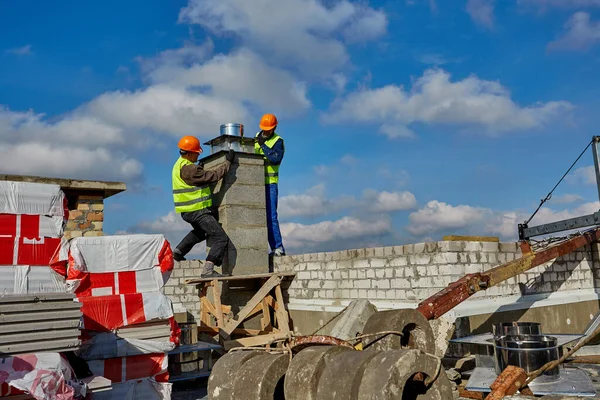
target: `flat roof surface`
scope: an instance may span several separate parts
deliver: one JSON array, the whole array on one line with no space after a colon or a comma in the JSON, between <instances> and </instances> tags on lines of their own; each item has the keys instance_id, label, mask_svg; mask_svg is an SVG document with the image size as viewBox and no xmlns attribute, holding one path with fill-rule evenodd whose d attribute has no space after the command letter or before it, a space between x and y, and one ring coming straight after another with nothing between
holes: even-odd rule
<instances>
[{"instance_id":1,"label":"flat roof surface","mask_svg":"<svg viewBox=\"0 0 600 400\"><path fill-rule=\"evenodd\" d=\"M64 191L77 192L104 192L104 199L122 192L126 190L126 184L123 182L103 181L95 180L80 180L64 178L54 178L34 176L0 174L0 180L26 182L52 184L59 185Z\"/></svg>"}]
</instances>

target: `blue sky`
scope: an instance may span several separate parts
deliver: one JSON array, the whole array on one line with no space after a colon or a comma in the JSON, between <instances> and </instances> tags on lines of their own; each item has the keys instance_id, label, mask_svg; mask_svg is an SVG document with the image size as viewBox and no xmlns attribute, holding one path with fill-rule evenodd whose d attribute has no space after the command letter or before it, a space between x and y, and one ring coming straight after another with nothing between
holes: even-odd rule
<instances>
[{"instance_id":1,"label":"blue sky","mask_svg":"<svg viewBox=\"0 0 600 400\"><path fill-rule=\"evenodd\" d=\"M176 143L181 135L195 134L205 141L217 135L220 123L241 122L253 133L261 114L272 111L280 120L279 132L286 140L286 154L281 171L279 210L286 248L293 253L438 240L445 234L495 235L505 240L516 239L517 224L527 218L597 131L600 79L600 0L475 0L448 2L429 0L366 1L312 0L223 0L151 1L85 3L70 1L48 4L33 1L3 2L0 6L0 172L127 182L128 191L108 200L104 227L107 232L161 232L176 244L188 228L172 211L169 171L177 155ZM596 211L599 206L589 150L534 222L546 222Z\"/></svg>"}]
</instances>

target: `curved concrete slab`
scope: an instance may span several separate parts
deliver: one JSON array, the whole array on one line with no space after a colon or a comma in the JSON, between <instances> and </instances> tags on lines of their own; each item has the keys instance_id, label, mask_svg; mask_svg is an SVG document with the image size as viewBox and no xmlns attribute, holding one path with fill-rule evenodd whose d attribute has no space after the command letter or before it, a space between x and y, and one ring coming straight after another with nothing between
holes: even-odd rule
<instances>
[{"instance_id":1,"label":"curved concrete slab","mask_svg":"<svg viewBox=\"0 0 600 400\"><path fill-rule=\"evenodd\" d=\"M242 400L284 400L283 380L289 365L289 354L270 354L263 351L263 354L247 361L242 367L238 369L233 388L231 399Z\"/></svg>"},{"instance_id":2,"label":"curved concrete slab","mask_svg":"<svg viewBox=\"0 0 600 400\"><path fill-rule=\"evenodd\" d=\"M354 352L350 348L339 346L313 346L302 350L294 357L290 365L286 374L284 387L286 400L316 400L319 380L327 363L336 355L342 352L347 351Z\"/></svg>"},{"instance_id":3,"label":"curved concrete slab","mask_svg":"<svg viewBox=\"0 0 600 400\"><path fill-rule=\"evenodd\" d=\"M247 351L236 351L230 352L224 355L217 360L214 365L208 380L208 400L228 400L232 399L232 391L234 382L240 368L248 361L257 356L265 354L263 351Z\"/></svg>"},{"instance_id":4,"label":"curved concrete slab","mask_svg":"<svg viewBox=\"0 0 600 400\"><path fill-rule=\"evenodd\" d=\"M435 350L435 342L432 329L429 323L421 313L413 309L402 309L400 310L392 310L380 311L372 315L367 322L364 329L363 334L375 333L386 331L398 331L403 333L402 337L395 335L388 335L378 340L376 337L363 339L364 346L365 350L379 350L418 349L428 353L433 354Z\"/></svg>"}]
</instances>

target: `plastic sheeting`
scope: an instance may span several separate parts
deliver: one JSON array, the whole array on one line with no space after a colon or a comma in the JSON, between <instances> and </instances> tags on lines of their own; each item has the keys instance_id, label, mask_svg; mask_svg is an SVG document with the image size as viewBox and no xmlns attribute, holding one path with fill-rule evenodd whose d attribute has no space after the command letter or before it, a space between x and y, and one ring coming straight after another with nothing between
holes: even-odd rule
<instances>
[{"instance_id":1,"label":"plastic sheeting","mask_svg":"<svg viewBox=\"0 0 600 400\"><path fill-rule=\"evenodd\" d=\"M65 279L47 266L38 266L20 265L16 266L10 265L0 265L0 295L13 294L42 293L62 293L66 292Z\"/></svg>"},{"instance_id":2,"label":"plastic sheeting","mask_svg":"<svg viewBox=\"0 0 600 400\"><path fill-rule=\"evenodd\" d=\"M167 319L173 316L172 305L170 300L162 293L157 292L155 293L141 293L109 296L87 297L81 297L76 300L82 303L83 323L85 329L102 332L112 330L121 327L145 322L157 319Z\"/></svg>"},{"instance_id":3,"label":"plastic sheeting","mask_svg":"<svg viewBox=\"0 0 600 400\"><path fill-rule=\"evenodd\" d=\"M160 353L167 353L175 348L175 344L170 341L169 337L152 339L141 339L121 338L110 332L102 332L82 344L79 356L86 360L100 360L109 358L126 357L145 354Z\"/></svg>"},{"instance_id":4,"label":"plastic sheeting","mask_svg":"<svg viewBox=\"0 0 600 400\"><path fill-rule=\"evenodd\" d=\"M27 214L53 216L68 217L68 211L66 198L59 185L9 181L0 181L0 213L11 214Z\"/></svg>"},{"instance_id":5,"label":"plastic sheeting","mask_svg":"<svg viewBox=\"0 0 600 400\"><path fill-rule=\"evenodd\" d=\"M17 214L0 214L0 236L7 236L11 237L20 236L28 238L39 238L44 237L59 238L63 236L65 220L60 216L27 215Z\"/></svg>"},{"instance_id":6,"label":"plastic sheeting","mask_svg":"<svg viewBox=\"0 0 600 400\"><path fill-rule=\"evenodd\" d=\"M157 382L152 378L148 378L139 380L113 384L111 390L95 393L93 393L92 400L136 400L140 399L149 400L162 400L171 399L172 389L172 383L167 383Z\"/></svg>"},{"instance_id":7,"label":"plastic sheeting","mask_svg":"<svg viewBox=\"0 0 600 400\"><path fill-rule=\"evenodd\" d=\"M133 356L88 361L87 363L92 373L98 376L102 376L112 381L113 384L128 381L153 377L158 382L168 382L169 378L168 369L168 358L166 354L162 353L156 353L154 354L148 354Z\"/></svg>"},{"instance_id":8,"label":"plastic sheeting","mask_svg":"<svg viewBox=\"0 0 600 400\"><path fill-rule=\"evenodd\" d=\"M163 274L172 271L174 263L169 242L161 235L135 234L137 235L122 235L74 238L69 241L63 241L60 251L52 261L55 270L64 269L64 264L67 264L67 279L80 279L79 273L96 273L138 271L159 267Z\"/></svg>"},{"instance_id":9,"label":"plastic sheeting","mask_svg":"<svg viewBox=\"0 0 600 400\"><path fill-rule=\"evenodd\" d=\"M59 248L61 243L61 239L45 237L37 238L29 238L18 236L13 237L0 237L0 265L29 265L48 266L52 258Z\"/></svg>"},{"instance_id":10,"label":"plastic sheeting","mask_svg":"<svg viewBox=\"0 0 600 400\"><path fill-rule=\"evenodd\" d=\"M70 400L83 398L86 393L86 386L77 380L74 373L69 364L59 353L32 353L0 359L0 384L8 384L2 386L2 391L14 393L13 388L20 391L27 392L37 400L53 399L58 400Z\"/></svg>"},{"instance_id":11,"label":"plastic sheeting","mask_svg":"<svg viewBox=\"0 0 600 400\"><path fill-rule=\"evenodd\" d=\"M94 273L78 273L79 279L68 279L69 291L75 293L78 297L101 296L125 294L157 292L163 287L169 274L162 274L159 266L147 270L120 272Z\"/></svg>"}]
</instances>

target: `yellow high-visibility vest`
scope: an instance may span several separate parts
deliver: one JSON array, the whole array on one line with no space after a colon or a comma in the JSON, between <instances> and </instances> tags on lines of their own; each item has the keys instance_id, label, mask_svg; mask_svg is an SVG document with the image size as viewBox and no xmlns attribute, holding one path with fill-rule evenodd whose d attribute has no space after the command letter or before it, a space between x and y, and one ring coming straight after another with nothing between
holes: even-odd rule
<instances>
[{"instance_id":1,"label":"yellow high-visibility vest","mask_svg":"<svg viewBox=\"0 0 600 400\"><path fill-rule=\"evenodd\" d=\"M199 186L189 186L181 177L181 167L192 164L192 162L181 157L180 157L173 166L172 173L173 198L176 212L179 213L196 211L208 208L212 206L212 193L209 185Z\"/></svg>"},{"instance_id":2,"label":"yellow high-visibility vest","mask_svg":"<svg viewBox=\"0 0 600 400\"><path fill-rule=\"evenodd\" d=\"M279 169L279 165L275 165L271 164L265 155L261 147L258 143L255 143L255 153L263 155L265 161L265 165L264 169L265 173L265 184L278 184ZM265 141L265 145L270 148L272 148L278 140L283 140L280 136L275 133ZM261 133L259 132L256 137Z\"/></svg>"}]
</instances>

